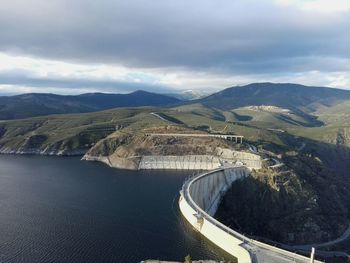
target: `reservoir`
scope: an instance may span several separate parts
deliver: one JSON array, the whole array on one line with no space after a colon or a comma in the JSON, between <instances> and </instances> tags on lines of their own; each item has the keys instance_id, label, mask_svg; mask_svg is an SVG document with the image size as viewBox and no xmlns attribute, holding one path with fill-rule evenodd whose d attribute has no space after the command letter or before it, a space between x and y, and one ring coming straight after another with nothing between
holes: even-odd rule
<instances>
[{"instance_id":1,"label":"reservoir","mask_svg":"<svg viewBox=\"0 0 350 263\"><path fill-rule=\"evenodd\" d=\"M183 260L189 253L193 259L216 259L227 260L231 259L226 253L216 247L191 228L180 215L177 202L179 190L183 182L194 171L130 171L113 169L99 163L85 162L76 157L10 156L0 155L0 262L127 262L137 262L146 259Z\"/></svg>"}]
</instances>

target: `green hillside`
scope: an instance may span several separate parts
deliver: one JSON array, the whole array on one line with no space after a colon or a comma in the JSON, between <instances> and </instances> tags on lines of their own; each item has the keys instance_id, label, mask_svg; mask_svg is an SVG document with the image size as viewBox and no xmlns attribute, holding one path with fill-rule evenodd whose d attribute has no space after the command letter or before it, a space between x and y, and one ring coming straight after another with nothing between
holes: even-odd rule
<instances>
[{"instance_id":1,"label":"green hillside","mask_svg":"<svg viewBox=\"0 0 350 263\"><path fill-rule=\"evenodd\" d=\"M320 108L332 106L345 101L350 100L350 91L338 89L321 87L309 87L297 84L279 83L255 83L244 86L240 86L228 88L197 101L207 106L228 110L246 106L257 105L271 105L294 110L300 110L304 112L312 112Z\"/></svg>"},{"instance_id":2,"label":"green hillside","mask_svg":"<svg viewBox=\"0 0 350 263\"><path fill-rule=\"evenodd\" d=\"M88 151L94 157L135 155L134 158L153 147L151 151L160 154L164 152L175 154L178 149L189 149L187 143L192 145L191 152L198 154L207 150L205 142L201 142L201 147L195 147L199 142L182 142L171 139L148 138L145 134L150 130L163 132L169 130L192 132L225 133L235 134L244 136L244 142L256 147L263 158L276 158L285 165L278 169L269 168L269 160L264 165L264 169L255 173L253 178L233 186L225 200L227 200L218 216L228 224L248 234L289 243L319 242L335 238L345 229L350 220L349 195L350 180L350 100L346 101L349 92L322 88L310 88L310 93L304 91L304 97L298 100L301 95L289 100L296 103L293 108L288 100L283 101L279 92L258 96L264 88L266 92L272 87L265 84L249 86L244 96L251 94L253 98L242 99L242 95L236 95L243 100L237 102L232 96L215 94L200 101L169 107L151 107L123 108L87 113L54 115L0 122L0 153L9 153L81 155ZM246 193L238 204L231 202L237 194ZM299 85L286 88L293 90L308 89ZM234 94L241 88L234 88L228 94ZM253 202L254 206L246 206L247 202ZM242 149L247 150L249 145L243 145ZM216 96L226 97L222 101ZM239 217L234 211L241 211ZM260 97L255 102L254 96ZM319 89L321 94L315 94Z\"/></svg>"},{"instance_id":3,"label":"green hillside","mask_svg":"<svg viewBox=\"0 0 350 263\"><path fill-rule=\"evenodd\" d=\"M92 93L68 96L52 94L38 93L25 94L13 96L4 96L0 97L0 120L5 120L25 118L53 114L80 113L91 112L120 107L156 106L177 104L181 100L169 96L143 91L137 91L127 94L114 94Z\"/></svg>"},{"instance_id":4,"label":"green hillside","mask_svg":"<svg viewBox=\"0 0 350 263\"><path fill-rule=\"evenodd\" d=\"M0 150L3 152L16 152L33 153L54 154L82 154L99 140L116 131L125 127L132 127L136 130L140 127L146 126L151 122L155 124L162 122L154 118L148 113L152 112L152 108L132 108L130 109L118 109L92 113L77 114L55 115L3 122L0 123Z\"/></svg>"}]
</instances>

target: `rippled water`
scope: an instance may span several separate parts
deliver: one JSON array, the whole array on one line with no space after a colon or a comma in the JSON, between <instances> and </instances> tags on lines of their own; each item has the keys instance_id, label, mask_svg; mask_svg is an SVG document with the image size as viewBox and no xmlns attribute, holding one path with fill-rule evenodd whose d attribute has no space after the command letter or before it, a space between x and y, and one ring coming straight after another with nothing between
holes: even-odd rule
<instances>
[{"instance_id":1,"label":"rippled water","mask_svg":"<svg viewBox=\"0 0 350 263\"><path fill-rule=\"evenodd\" d=\"M76 158L28 156L0 156L0 262L137 262L147 258L174 260L182 260L188 253L194 258L228 259L228 255L192 230L179 214L177 203L178 191L189 172L161 171L129 171L113 169L98 163L84 162Z\"/></svg>"}]
</instances>

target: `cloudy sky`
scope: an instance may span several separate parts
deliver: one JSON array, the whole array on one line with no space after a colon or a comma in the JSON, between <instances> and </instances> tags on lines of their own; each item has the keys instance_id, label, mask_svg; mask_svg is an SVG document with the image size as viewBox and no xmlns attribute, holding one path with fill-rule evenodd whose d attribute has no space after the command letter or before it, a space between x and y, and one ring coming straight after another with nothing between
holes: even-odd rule
<instances>
[{"instance_id":1,"label":"cloudy sky","mask_svg":"<svg viewBox=\"0 0 350 263\"><path fill-rule=\"evenodd\" d=\"M193 90L211 92L225 87L263 81L280 82L293 82L309 85L326 86L350 89L350 0L151 0L21 0L2 0L0 7L0 94L10 94L28 92L50 92L69 94L97 91L106 92L127 92L139 89L162 92Z\"/></svg>"}]
</instances>

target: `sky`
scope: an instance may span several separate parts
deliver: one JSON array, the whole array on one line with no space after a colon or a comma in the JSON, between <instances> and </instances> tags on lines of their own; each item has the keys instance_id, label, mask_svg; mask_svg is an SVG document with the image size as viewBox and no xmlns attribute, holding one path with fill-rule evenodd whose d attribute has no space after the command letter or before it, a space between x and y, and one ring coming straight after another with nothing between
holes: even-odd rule
<instances>
[{"instance_id":1,"label":"sky","mask_svg":"<svg viewBox=\"0 0 350 263\"><path fill-rule=\"evenodd\" d=\"M189 90L210 93L227 87L257 82L290 82L308 85L350 89L350 0L344 0L140 0L10 0L2 0L0 6L0 94L14 94L32 92L48 92L62 94L75 94L89 92L102 92L125 93L141 89L154 92L168 93Z\"/></svg>"}]
</instances>

